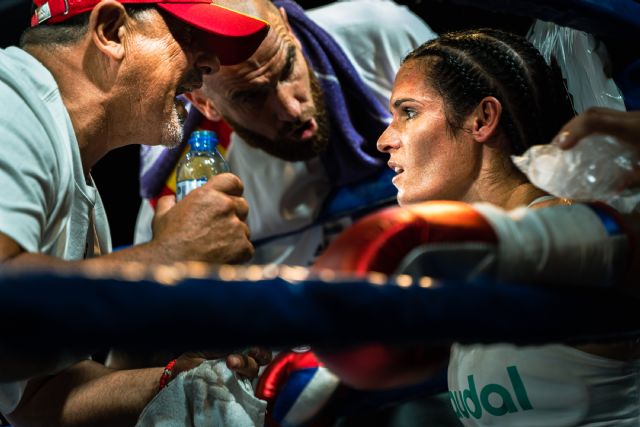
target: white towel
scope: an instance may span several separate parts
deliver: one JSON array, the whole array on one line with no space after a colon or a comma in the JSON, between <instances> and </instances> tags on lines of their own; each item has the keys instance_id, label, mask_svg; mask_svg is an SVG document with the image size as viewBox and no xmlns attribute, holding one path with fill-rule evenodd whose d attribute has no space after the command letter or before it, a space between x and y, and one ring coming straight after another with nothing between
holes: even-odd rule
<instances>
[{"instance_id":1,"label":"white towel","mask_svg":"<svg viewBox=\"0 0 640 427\"><path fill-rule=\"evenodd\" d=\"M227 368L224 360L206 361L194 369L181 373L145 407L135 427L209 427L213 426L236 427L262 427L264 423L266 402L255 397L250 381L239 377Z\"/></svg>"}]
</instances>

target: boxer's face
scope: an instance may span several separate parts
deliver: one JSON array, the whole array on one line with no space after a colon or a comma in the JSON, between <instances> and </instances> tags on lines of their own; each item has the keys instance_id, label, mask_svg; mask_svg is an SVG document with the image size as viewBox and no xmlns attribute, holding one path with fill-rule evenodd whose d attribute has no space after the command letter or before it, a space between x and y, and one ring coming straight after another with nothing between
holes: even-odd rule
<instances>
[{"instance_id":1,"label":"boxer's face","mask_svg":"<svg viewBox=\"0 0 640 427\"><path fill-rule=\"evenodd\" d=\"M464 137L464 131L455 136L448 129L443 100L431 86L427 84L424 67L428 65L415 61L409 61L402 66L396 77L390 102L390 110L392 114L392 122L378 140L377 149L390 155L389 166L397 173L392 182L398 189L398 202L402 205L430 200L465 200L479 171L477 159L479 145L470 143L469 139Z\"/></svg>"}]
</instances>

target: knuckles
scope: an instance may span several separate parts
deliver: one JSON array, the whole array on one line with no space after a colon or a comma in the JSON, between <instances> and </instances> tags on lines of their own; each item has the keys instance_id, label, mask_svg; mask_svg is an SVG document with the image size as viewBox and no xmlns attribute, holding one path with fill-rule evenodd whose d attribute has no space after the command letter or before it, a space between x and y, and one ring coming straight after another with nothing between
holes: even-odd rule
<instances>
[{"instance_id":1,"label":"knuckles","mask_svg":"<svg viewBox=\"0 0 640 427\"><path fill-rule=\"evenodd\" d=\"M213 176L209 181L204 187L207 188L216 190L230 195L239 196L242 194L244 189L243 184L239 177L230 173L223 173L218 175Z\"/></svg>"},{"instance_id":2,"label":"knuckles","mask_svg":"<svg viewBox=\"0 0 640 427\"><path fill-rule=\"evenodd\" d=\"M582 126L588 129L593 128L593 124L598 122L602 117L606 110L599 107L590 107L583 112Z\"/></svg>"},{"instance_id":3,"label":"knuckles","mask_svg":"<svg viewBox=\"0 0 640 427\"><path fill-rule=\"evenodd\" d=\"M241 197L243 186L241 181L237 176L230 174L221 174L215 176L205 185L195 189L186 197L162 215L154 217L154 234L162 239L161 234L165 237L174 236L169 240L183 247L182 257L216 264L227 263L240 263L250 260L254 255L255 249L249 238L250 234L249 228L245 221L249 207L247 201ZM166 228L167 233L155 233L156 226L160 232ZM182 236L175 240L176 234Z\"/></svg>"}]
</instances>

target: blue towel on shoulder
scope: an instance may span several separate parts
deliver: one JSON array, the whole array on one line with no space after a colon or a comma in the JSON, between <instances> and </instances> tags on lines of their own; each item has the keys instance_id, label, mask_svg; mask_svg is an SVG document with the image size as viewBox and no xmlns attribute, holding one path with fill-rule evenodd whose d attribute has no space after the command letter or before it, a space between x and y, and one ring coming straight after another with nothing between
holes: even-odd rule
<instances>
[{"instance_id":1,"label":"blue towel on shoulder","mask_svg":"<svg viewBox=\"0 0 640 427\"><path fill-rule=\"evenodd\" d=\"M299 5L291 0L275 0L274 4L285 9L292 29L300 41L306 58L319 80L323 90L327 111L330 117L332 129L328 150L322 155L322 160L332 183L337 186L353 183L370 176L384 168L387 157L376 150L376 141L390 121L390 115L362 80L340 47L328 33L310 20Z\"/></svg>"}]
</instances>

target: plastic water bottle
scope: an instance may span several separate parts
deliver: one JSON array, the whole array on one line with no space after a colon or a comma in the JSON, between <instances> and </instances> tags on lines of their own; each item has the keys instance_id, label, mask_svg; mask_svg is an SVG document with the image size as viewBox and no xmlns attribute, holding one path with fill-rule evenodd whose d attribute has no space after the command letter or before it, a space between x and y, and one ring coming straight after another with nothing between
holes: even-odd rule
<instances>
[{"instance_id":1,"label":"plastic water bottle","mask_svg":"<svg viewBox=\"0 0 640 427\"><path fill-rule=\"evenodd\" d=\"M203 185L207 182L209 178L219 173L230 172L228 164L216 149L218 142L217 136L213 131L203 130L199 130L192 133L189 140L190 150L184 158L178 164L176 175L176 199L179 201L194 189Z\"/></svg>"}]
</instances>

